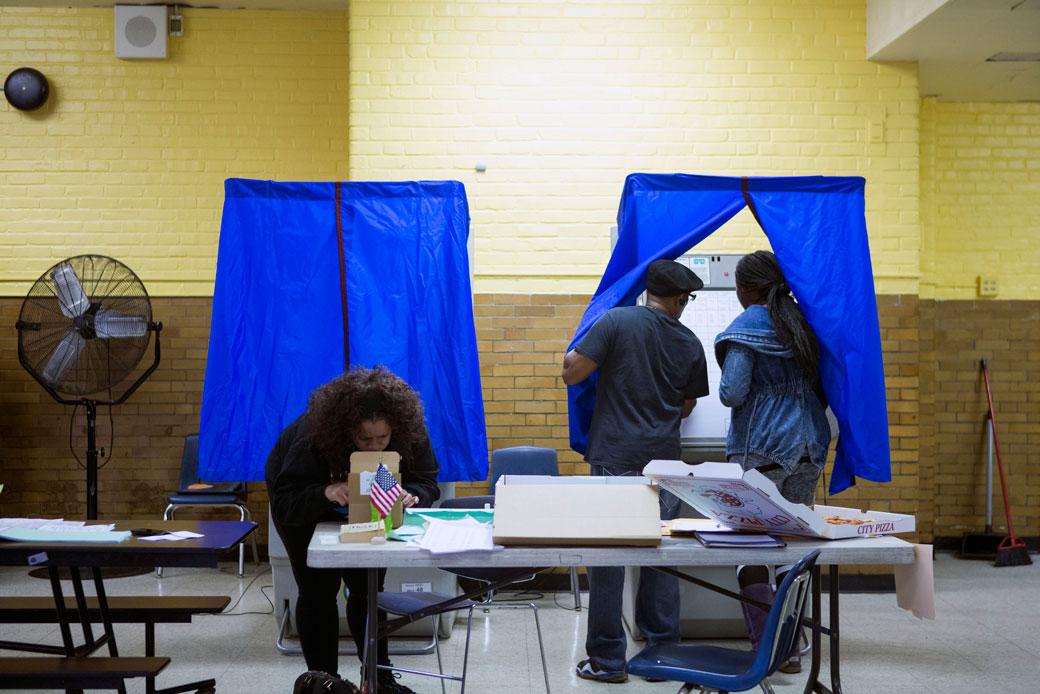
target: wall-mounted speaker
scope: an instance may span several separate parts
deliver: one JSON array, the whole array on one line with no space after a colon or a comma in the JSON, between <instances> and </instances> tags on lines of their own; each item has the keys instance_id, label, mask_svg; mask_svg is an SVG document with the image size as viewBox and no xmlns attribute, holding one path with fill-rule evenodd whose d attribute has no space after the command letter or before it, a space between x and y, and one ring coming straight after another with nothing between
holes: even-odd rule
<instances>
[{"instance_id":1,"label":"wall-mounted speaker","mask_svg":"<svg viewBox=\"0 0 1040 694\"><path fill-rule=\"evenodd\" d=\"M115 32L114 41L116 57L127 58L162 59L167 57L167 7L163 5L153 6L115 5Z\"/></svg>"}]
</instances>

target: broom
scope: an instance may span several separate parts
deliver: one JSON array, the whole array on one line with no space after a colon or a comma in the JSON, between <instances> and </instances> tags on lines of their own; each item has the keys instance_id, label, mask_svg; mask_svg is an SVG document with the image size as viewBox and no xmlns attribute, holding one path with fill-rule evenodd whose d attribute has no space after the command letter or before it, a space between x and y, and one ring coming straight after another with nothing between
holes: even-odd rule
<instances>
[{"instance_id":1,"label":"broom","mask_svg":"<svg viewBox=\"0 0 1040 694\"><path fill-rule=\"evenodd\" d=\"M1028 565L1032 563L1027 550L1025 541L1014 534L1009 505L1005 478L996 427L995 416L986 360L982 359L981 364L984 376L993 437L1001 483L1002 493L1009 529L1009 535L1000 542L997 549L995 563L995 567L1009 566Z\"/></svg>"}]
</instances>

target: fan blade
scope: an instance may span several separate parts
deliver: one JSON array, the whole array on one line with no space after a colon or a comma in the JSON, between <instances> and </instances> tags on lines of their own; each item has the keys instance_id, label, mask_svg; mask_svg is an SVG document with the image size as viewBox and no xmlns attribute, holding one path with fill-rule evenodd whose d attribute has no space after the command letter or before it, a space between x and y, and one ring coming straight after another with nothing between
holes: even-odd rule
<instances>
[{"instance_id":1,"label":"fan blade","mask_svg":"<svg viewBox=\"0 0 1040 694\"><path fill-rule=\"evenodd\" d=\"M43 380L52 385L57 383L71 364L75 361L85 344L85 340L78 332L72 331L65 335L51 356L42 374Z\"/></svg>"},{"instance_id":2,"label":"fan blade","mask_svg":"<svg viewBox=\"0 0 1040 694\"><path fill-rule=\"evenodd\" d=\"M144 316L127 314L114 310L99 309L95 317L94 328L98 337L105 338L141 337L147 334L148 322Z\"/></svg>"},{"instance_id":3,"label":"fan blade","mask_svg":"<svg viewBox=\"0 0 1040 694\"><path fill-rule=\"evenodd\" d=\"M66 317L74 318L86 312L90 305L89 300L84 291L80 281L71 265L63 264L54 269L51 274L51 278L56 288L61 310Z\"/></svg>"}]
</instances>

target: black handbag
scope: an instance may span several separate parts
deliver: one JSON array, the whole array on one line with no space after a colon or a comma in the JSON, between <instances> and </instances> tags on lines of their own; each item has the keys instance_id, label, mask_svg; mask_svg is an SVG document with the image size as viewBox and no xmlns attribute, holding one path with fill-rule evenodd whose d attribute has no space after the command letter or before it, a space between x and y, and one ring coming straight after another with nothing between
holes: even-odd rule
<instances>
[{"instance_id":1,"label":"black handbag","mask_svg":"<svg viewBox=\"0 0 1040 694\"><path fill-rule=\"evenodd\" d=\"M359 694L359 689L351 682L319 670L311 670L300 675L294 683L293 694Z\"/></svg>"}]
</instances>

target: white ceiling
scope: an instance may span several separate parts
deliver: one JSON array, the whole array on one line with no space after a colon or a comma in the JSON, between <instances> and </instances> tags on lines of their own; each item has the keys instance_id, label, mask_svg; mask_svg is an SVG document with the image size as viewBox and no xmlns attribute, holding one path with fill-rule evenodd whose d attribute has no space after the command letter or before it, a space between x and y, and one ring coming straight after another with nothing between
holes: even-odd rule
<instances>
[{"instance_id":1,"label":"white ceiling","mask_svg":"<svg viewBox=\"0 0 1040 694\"><path fill-rule=\"evenodd\" d=\"M933 96L942 101L1040 101L1040 62L991 62L986 59L998 53L1040 53L1040 0L867 0L867 58L876 61L910 61L919 63L920 88L922 96ZM257 10L346 10L349 0L194 0L181 6ZM0 6L47 7L110 7L117 3L103 0L0 0ZM125 3L130 4L163 4L159 3Z\"/></svg>"},{"instance_id":2,"label":"white ceiling","mask_svg":"<svg viewBox=\"0 0 1040 694\"><path fill-rule=\"evenodd\" d=\"M878 61L912 61L918 63L921 96L934 96L943 101L1040 101L1040 51L1040 0L886 0L868 0L867 58ZM986 60L997 53L1034 53L1032 62L991 62ZM879 14L895 20L887 25ZM915 14L909 7L924 10Z\"/></svg>"}]
</instances>

